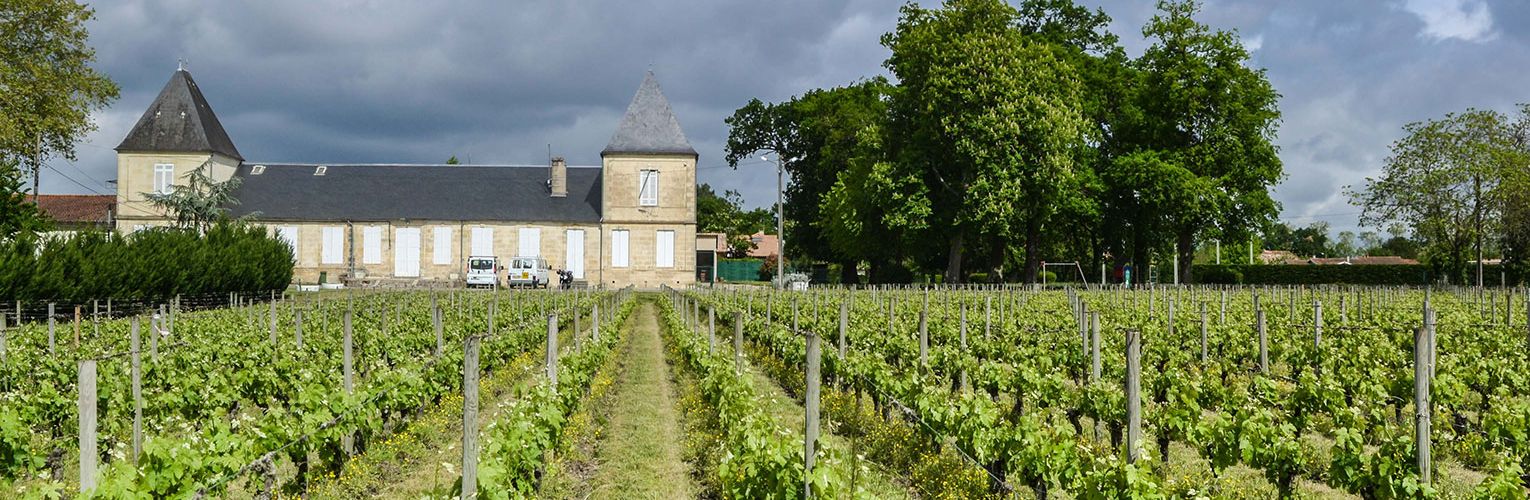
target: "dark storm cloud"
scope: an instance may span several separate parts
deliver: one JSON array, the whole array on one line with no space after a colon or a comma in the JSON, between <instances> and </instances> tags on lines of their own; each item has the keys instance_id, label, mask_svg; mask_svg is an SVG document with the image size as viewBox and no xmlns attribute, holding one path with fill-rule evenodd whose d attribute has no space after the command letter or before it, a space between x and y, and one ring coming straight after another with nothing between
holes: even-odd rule
<instances>
[{"instance_id":1,"label":"dark storm cloud","mask_svg":"<svg viewBox=\"0 0 1530 500\"><path fill-rule=\"evenodd\" d=\"M371 162L439 162L452 155L480 163L543 163L548 147L577 164L594 164L646 69L654 69L701 161L700 181L743 192L750 205L766 205L774 199L773 167L753 159L737 170L723 168L724 118L749 99L782 100L810 89L843 84L881 73L886 53L878 38L894 27L900 2L863 0L758 2L640 2L482 1L419 2L398 0L267 1L120 0L95 4L98 19L90 25L99 66L123 87L122 99L96 116L101 128L81 148L77 165L54 161L54 167L97 192L112 192L103 182L115 177L114 148L183 57L241 151L252 161ZM1353 211L1339 190L1375 172L1403 124L1471 107L1506 109L1516 101L1530 101L1525 68L1530 68L1530 2L1451 0L1346 1L1318 0L1216 0L1206 4L1203 19L1217 27L1237 31L1282 96L1279 142L1288 177L1274 192L1292 221L1329 220L1338 229L1354 226ZM1148 43L1139 33L1154 11L1151 2L1136 0L1079 0L1106 9L1129 54L1139 55ZM44 192L87 192L67 179L46 171Z\"/></svg>"}]
</instances>

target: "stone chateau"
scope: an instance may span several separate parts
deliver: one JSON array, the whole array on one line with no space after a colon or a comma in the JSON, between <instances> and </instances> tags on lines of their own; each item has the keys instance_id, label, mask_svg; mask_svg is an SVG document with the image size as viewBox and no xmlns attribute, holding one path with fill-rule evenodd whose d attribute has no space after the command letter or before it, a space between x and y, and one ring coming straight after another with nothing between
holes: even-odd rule
<instances>
[{"instance_id":1,"label":"stone chateau","mask_svg":"<svg viewBox=\"0 0 1530 500\"><path fill-rule=\"evenodd\" d=\"M573 271L576 281L592 286L681 286L696 282L697 249L695 184L697 153L688 142L653 74L647 73L601 156L600 166L571 166L554 157L547 166L386 164L303 164L248 161L237 149L189 72L178 69L117 149L116 228L124 233L169 223L168 218L145 201L144 193L173 191L196 169L205 166L215 180L241 178L232 215L249 215L294 247L297 281L314 284L323 272L330 283L350 278L425 286L460 284L469 256L541 256L554 268ZM715 244L708 241L699 249L708 255Z\"/></svg>"}]
</instances>

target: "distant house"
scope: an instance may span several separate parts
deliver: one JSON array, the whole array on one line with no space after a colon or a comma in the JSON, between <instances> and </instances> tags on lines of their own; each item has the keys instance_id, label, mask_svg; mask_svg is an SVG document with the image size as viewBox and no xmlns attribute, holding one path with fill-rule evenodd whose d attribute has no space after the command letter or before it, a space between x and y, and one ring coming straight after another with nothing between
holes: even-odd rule
<instances>
[{"instance_id":1,"label":"distant house","mask_svg":"<svg viewBox=\"0 0 1530 500\"><path fill-rule=\"evenodd\" d=\"M96 229L108 230L114 227L114 211L116 204L116 195L39 195L36 199L38 210L53 222L55 233L69 233L83 230Z\"/></svg>"}]
</instances>

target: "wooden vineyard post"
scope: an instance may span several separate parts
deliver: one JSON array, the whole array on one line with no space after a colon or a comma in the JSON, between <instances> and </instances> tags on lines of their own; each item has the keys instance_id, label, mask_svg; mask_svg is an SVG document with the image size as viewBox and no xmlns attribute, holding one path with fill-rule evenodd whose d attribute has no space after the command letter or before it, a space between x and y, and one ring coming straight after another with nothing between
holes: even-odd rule
<instances>
[{"instance_id":1,"label":"wooden vineyard post","mask_svg":"<svg viewBox=\"0 0 1530 500\"><path fill-rule=\"evenodd\" d=\"M708 355L710 356L715 355L715 324L716 316L714 308L708 307Z\"/></svg>"},{"instance_id":2,"label":"wooden vineyard post","mask_svg":"<svg viewBox=\"0 0 1530 500\"><path fill-rule=\"evenodd\" d=\"M1127 377L1125 386L1127 414L1127 451L1128 463L1135 463L1139 457L1138 442L1141 438L1141 411L1140 388L1141 384L1140 361L1140 352L1141 334L1137 329L1127 330L1126 362L1127 366Z\"/></svg>"},{"instance_id":3,"label":"wooden vineyard post","mask_svg":"<svg viewBox=\"0 0 1530 500\"><path fill-rule=\"evenodd\" d=\"M50 302L47 307L48 339L48 349L51 356L55 351L55 304Z\"/></svg>"},{"instance_id":4,"label":"wooden vineyard post","mask_svg":"<svg viewBox=\"0 0 1530 500\"><path fill-rule=\"evenodd\" d=\"M85 359L78 362L78 422L79 476L80 492L88 492L96 486L96 469L98 457L96 436L97 430L97 393L96 389L97 369L95 360Z\"/></svg>"},{"instance_id":5,"label":"wooden vineyard post","mask_svg":"<svg viewBox=\"0 0 1530 500\"><path fill-rule=\"evenodd\" d=\"M1321 301L1314 300L1314 349L1320 349L1321 345L1323 326L1323 318L1322 309L1323 309Z\"/></svg>"},{"instance_id":6,"label":"wooden vineyard post","mask_svg":"<svg viewBox=\"0 0 1530 500\"><path fill-rule=\"evenodd\" d=\"M277 344L276 329L277 331L277 305L274 299L269 304L269 326L268 330L269 336L269 340L274 349Z\"/></svg>"},{"instance_id":7,"label":"wooden vineyard post","mask_svg":"<svg viewBox=\"0 0 1530 500\"><path fill-rule=\"evenodd\" d=\"M1261 374L1265 375L1269 375L1269 367L1268 344L1265 315L1263 309L1256 309L1255 314L1257 331L1259 346L1259 361Z\"/></svg>"},{"instance_id":8,"label":"wooden vineyard post","mask_svg":"<svg viewBox=\"0 0 1530 500\"><path fill-rule=\"evenodd\" d=\"M1208 361L1208 341L1207 326L1206 305L1203 301L1200 306L1200 358L1203 365Z\"/></svg>"},{"instance_id":9,"label":"wooden vineyard post","mask_svg":"<svg viewBox=\"0 0 1530 500\"><path fill-rule=\"evenodd\" d=\"M1226 312L1228 292L1225 289L1220 292L1220 306L1218 324L1220 325L1224 325L1226 320Z\"/></svg>"},{"instance_id":10,"label":"wooden vineyard post","mask_svg":"<svg viewBox=\"0 0 1530 500\"><path fill-rule=\"evenodd\" d=\"M349 306L343 316L343 360L342 364L343 374L343 389L348 397L353 393L353 358L352 327L353 313ZM347 455L355 454L354 439L354 434L346 429L342 435L342 448Z\"/></svg>"},{"instance_id":11,"label":"wooden vineyard post","mask_svg":"<svg viewBox=\"0 0 1530 500\"><path fill-rule=\"evenodd\" d=\"M984 333L984 339L987 340L991 338L992 310L992 297L990 296L985 297L985 309L984 314L985 318Z\"/></svg>"},{"instance_id":12,"label":"wooden vineyard post","mask_svg":"<svg viewBox=\"0 0 1530 500\"><path fill-rule=\"evenodd\" d=\"M136 463L142 451L142 413L143 409L142 386L140 319L136 315L132 320L131 325L130 353L131 389L133 401L133 420L131 441L132 447L131 462Z\"/></svg>"},{"instance_id":13,"label":"wooden vineyard post","mask_svg":"<svg viewBox=\"0 0 1530 500\"><path fill-rule=\"evenodd\" d=\"M1415 402L1416 422L1417 464L1421 482L1426 485L1431 483L1430 448L1431 407L1430 390L1430 380L1433 370L1431 364L1432 331L1427 326L1415 329Z\"/></svg>"},{"instance_id":14,"label":"wooden vineyard post","mask_svg":"<svg viewBox=\"0 0 1530 500\"><path fill-rule=\"evenodd\" d=\"M837 340L839 356L842 361L847 355L846 337L848 326L848 306L849 298L845 300L841 301L839 315L838 339ZM0 338L0 351L3 351L3 338Z\"/></svg>"},{"instance_id":15,"label":"wooden vineyard post","mask_svg":"<svg viewBox=\"0 0 1530 500\"><path fill-rule=\"evenodd\" d=\"M742 374L742 366L743 358L742 351L743 329L743 316L736 312L734 314L734 330L733 341L735 368L736 374Z\"/></svg>"},{"instance_id":16,"label":"wooden vineyard post","mask_svg":"<svg viewBox=\"0 0 1530 500\"><path fill-rule=\"evenodd\" d=\"M1340 305L1341 307L1340 312L1341 326L1348 326L1347 301L1347 295L1340 295Z\"/></svg>"},{"instance_id":17,"label":"wooden vineyard post","mask_svg":"<svg viewBox=\"0 0 1530 500\"><path fill-rule=\"evenodd\" d=\"M804 490L806 498L812 498L811 481L815 458L815 444L819 436L820 402L820 367L821 359L819 337L815 334L809 333L806 338L806 365L805 382L806 386L804 406L805 410L805 433L804 437L805 465Z\"/></svg>"},{"instance_id":18,"label":"wooden vineyard post","mask_svg":"<svg viewBox=\"0 0 1530 500\"><path fill-rule=\"evenodd\" d=\"M547 315L546 369L546 374L552 388L556 391L558 384L558 322L556 313Z\"/></svg>"},{"instance_id":19,"label":"wooden vineyard post","mask_svg":"<svg viewBox=\"0 0 1530 500\"><path fill-rule=\"evenodd\" d=\"M0 313L0 364L4 364L7 358L6 331L6 320L4 315Z\"/></svg>"},{"instance_id":20,"label":"wooden vineyard post","mask_svg":"<svg viewBox=\"0 0 1530 500\"><path fill-rule=\"evenodd\" d=\"M1099 313L1096 311L1090 313L1091 331L1091 383L1098 383L1102 375L1101 348L1101 337Z\"/></svg>"},{"instance_id":21,"label":"wooden vineyard post","mask_svg":"<svg viewBox=\"0 0 1530 500\"><path fill-rule=\"evenodd\" d=\"M927 321L927 311L921 310L919 318L918 330L919 336L919 363L921 368L927 365L928 340Z\"/></svg>"},{"instance_id":22,"label":"wooden vineyard post","mask_svg":"<svg viewBox=\"0 0 1530 500\"><path fill-rule=\"evenodd\" d=\"M962 304L960 310L960 336L959 338L961 351L964 355L967 351L967 329L968 331L966 304ZM966 391L968 380L968 375L966 367L962 366L959 372L958 389L962 391Z\"/></svg>"},{"instance_id":23,"label":"wooden vineyard post","mask_svg":"<svg viewBox=\"0 0 1530 500\"><path fill-rule=\"evenodd\" d=\"M77 350L80 344L81 328L81 306L75 305L74 309L73 332L74 348Z\"/></svg>"},{"instance_id":24,"label":"wooden vineyard post","mask_svg":"<svg viewBox=\"0 0 1530 500\"><path fill-rule=\"evenodd\" d=\"M576 351L580 349L581 345L579 337L580 333L580 315L577 308L573 308L571 316L572 316L573 330L571 336Z\"/></svg>"},{"instance_id":25,"label":"wooden vineyard post","mask_svg":"<svg viewBox=\"0 0 1530 500\"><path fill-rule=\"evenodd\" d=\"M1172 295L1165 298L1169 299L1167 305L1168 309L1167 314L1167 334L1170 338L1174 338L1175 332L1175 322L1176 302L1172 300Z\"/></svg>"},{"instance_id":26,"label":"wooden vineyard post","mask_svg":"<svg viewBox=\"0 0 1530 500\"><path fill-rule=\"evenodd\" d=\"M442 320L442 312L439 306L432 304L432 324L435 337L435 345L434 356L438 358L442 355L444 348L444 340ZM433 302L436 300L433 298Z\"/></svg>"},{"instance_id":27,"label":"wooden vineyard post","mask_svg":"<svg viewBox=\"0 0 1530 500\"><path fill-rule=\"evenodd\" d=\"M495 335L495 319L496 305L498 301L498 295L495 291L493 299L489 301L487 309L488 309L487 314L487 335Z\"/></svg>"},{"instance_id":28,"label":"wooden vineyard post","mask_svg":"<svg viewBox=\"0 0 1530 500\"><path fill-rule=\"evenodd\" d=\"M297 348L301 350L303 347L303 310L295 310L295 339Z\"/></svg>"},{"instance_id":29,"label":"wooden vineyard post","mask_svg":"<svg viewBox=\"0 0 1530 500\"><path fill-rule=\"evenodd\" d=\"M593 307L592 316L592 341L599 341L600 325L600 304L596 303Z\"/></svg>"},{"instance_id":30,"label":"wooden vineyard post","mask_svg":"<svg viewBox=\"0 0 1530 500\"><path fill-rule=\"evenodd\" d=\"M792 302L792 317L791 330L795 335L799 330L799 314L798 301L795 295Z\"/></svg>"},{"instance_id":31,"label":"wooden vineyard post","mask_svg":"<svg viewBox=\"0 0 1530 500\"><path fill-rule=\"evenodd\" d=\"M477 417L479 402L479 336L469 334L464 343L463 380L463 392L464 396L463 407L462 479L461 500L475 498L477 492L476 481L477 477L478 433Z\"/></svg>"}]
</instances>

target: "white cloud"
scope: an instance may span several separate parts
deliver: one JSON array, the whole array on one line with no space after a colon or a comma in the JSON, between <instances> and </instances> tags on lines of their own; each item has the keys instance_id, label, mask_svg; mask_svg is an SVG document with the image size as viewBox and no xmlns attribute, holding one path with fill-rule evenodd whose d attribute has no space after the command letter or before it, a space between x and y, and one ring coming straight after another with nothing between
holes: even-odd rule
<instances>
[{"instance_id":1,"label":"white cloud","mask_svg":"<svg viewBox=\"0 0 1530 500\"><path fill-rule=\"evenodd\" d=\"M1242 43L1249 54L1252 54L1260 50L1263 46L1264 42L1264 38L1263 34L1259 34L1252 37L1243 39Z\"/></svg>"},{"instance_id":2,"label":"white cloud","mask_svg":"<svg viewBox=\"0 0 1530 500\"><path fill-rule=\"evenodd\" d=\"M1482 0L1405 0L1402 8L1418 17L1425 24L1420 36L1436 40L1457 39L1472 42L1482 42L1494 38L1492 14L1487 4Z\"/></svg>"}]
</instances>

